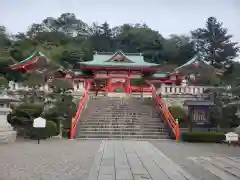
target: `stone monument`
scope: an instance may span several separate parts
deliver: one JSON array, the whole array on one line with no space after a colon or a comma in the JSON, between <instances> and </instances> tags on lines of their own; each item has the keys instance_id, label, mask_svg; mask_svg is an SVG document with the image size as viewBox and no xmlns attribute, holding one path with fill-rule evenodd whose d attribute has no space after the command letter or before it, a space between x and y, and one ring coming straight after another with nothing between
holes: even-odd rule
<instances>
[{"instance_id":1,"label":"stone monument","mask_svg":"<svg viewBox=\"0 0 240 180\"><path fill-rule=\"evenodd\" d=\"M18 100L16 99L14 99L6 95L1 95L0 93L0 143L7 143L14 142L16 139L16 133L13 129L11 125L8 123L7 118L8 114L11 113L12 109L10 107L10 103L13 102L18 102Z\"/></svg>"}]
</instances>

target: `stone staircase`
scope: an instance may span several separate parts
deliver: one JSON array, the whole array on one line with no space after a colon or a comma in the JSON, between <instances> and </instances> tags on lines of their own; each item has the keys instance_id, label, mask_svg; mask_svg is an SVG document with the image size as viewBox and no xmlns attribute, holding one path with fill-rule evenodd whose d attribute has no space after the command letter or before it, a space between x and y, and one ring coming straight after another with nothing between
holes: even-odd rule
<instances>
[{"instance_id":1,"label":"stone staircase","mask_svg":"<svg viewBox=\"0 0 240 180\"><path fill-rule=\"evenodd\" d=\"M153 105L152 99L143 98L123 97L90 97L87 107L82 116L80 121L77 126L76 133L76 138L91 139L99 138L102 139L165 139L169 138L168 134L168 130Z\"/></svg>"}]
</instances>

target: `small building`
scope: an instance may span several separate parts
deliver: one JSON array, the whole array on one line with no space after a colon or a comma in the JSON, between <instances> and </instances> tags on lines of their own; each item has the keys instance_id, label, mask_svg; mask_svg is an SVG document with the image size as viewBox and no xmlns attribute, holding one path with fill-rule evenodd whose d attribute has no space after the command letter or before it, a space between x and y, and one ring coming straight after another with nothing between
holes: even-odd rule
<instances>
[{"instance_id":1,"label":"small building","mask_svg":"<svg viewBox=\"0 0 240 180\"><path fill-rule=\"evenodd\" d=\"M205 125L209 125L210 123L210 107L214 106L214 103L212 101L204 100L185 100L183 105L188 107L188 115L189 119L193 126Z\"/></svg>"},{"instance_id":2,"label":"small building","mask_svg":"<svg viewBox=\"0 0 240 180\"><path fill-rule=\"evenodd\" d=\"M203 85L210 83L210 79L214 77L220 76L222 75L224 71L220 69L217 69L207 62L205 61L197 54L194 57L184 64L178 67L173 71L181 74L187 82L188 84Z\"/></svg>"}]
</instances>

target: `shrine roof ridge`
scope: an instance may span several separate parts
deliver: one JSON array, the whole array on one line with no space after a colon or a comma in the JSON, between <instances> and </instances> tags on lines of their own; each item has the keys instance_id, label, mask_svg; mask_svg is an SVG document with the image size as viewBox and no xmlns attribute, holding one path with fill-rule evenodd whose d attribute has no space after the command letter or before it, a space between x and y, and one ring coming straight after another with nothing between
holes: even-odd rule
<instances>
[{"instance_id":1,"label":"shrine roof ridge","mask_svg":"<svg viewBox=\"0 0 240 180\"><path fill-rule=\"evenodd\" d=\"M99 52L95 51L95 55L113 55L117 53L118 52L122 53L123 55L130 56L142 56L142 53L126 53L122 51L110 52Z\"/></svg>"}]
</instances>

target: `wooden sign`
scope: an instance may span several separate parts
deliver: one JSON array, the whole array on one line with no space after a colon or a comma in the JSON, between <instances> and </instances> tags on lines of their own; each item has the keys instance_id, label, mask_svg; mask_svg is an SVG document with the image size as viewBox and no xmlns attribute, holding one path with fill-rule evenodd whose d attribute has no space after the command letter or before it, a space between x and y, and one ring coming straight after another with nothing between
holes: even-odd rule
<instances>
[{"instance_id":1,"label":"wooden sign","mask_svg":"<svg viewBox=\"0 0 240 180\"><path fill-rule=\"evenodd\" d=\"M34 118L33 127L36 128L45 128L46 126L46 119L42 118L43 117L39 117L35 119Z\"/></svg>"},{"instance_id":2,"label":"wooden sign","mask_svg":"<svg viewBox=\"0 0 240 180\"><path fill-rule=\"evenodd\" d=\"M226 138L226 142L230 142L229 143L233 142L237 142L239 137L239 135L233 132L228 132L230 133L225 134Z\"/></svg>"}]
</instances>

